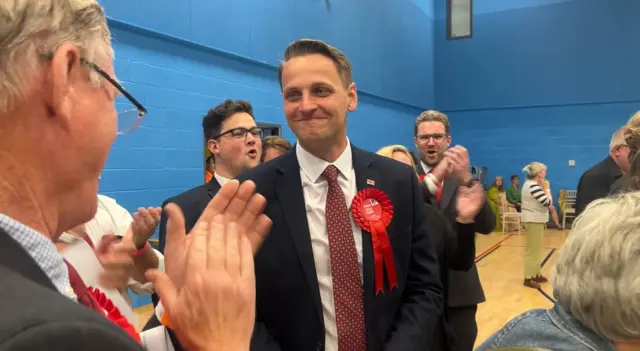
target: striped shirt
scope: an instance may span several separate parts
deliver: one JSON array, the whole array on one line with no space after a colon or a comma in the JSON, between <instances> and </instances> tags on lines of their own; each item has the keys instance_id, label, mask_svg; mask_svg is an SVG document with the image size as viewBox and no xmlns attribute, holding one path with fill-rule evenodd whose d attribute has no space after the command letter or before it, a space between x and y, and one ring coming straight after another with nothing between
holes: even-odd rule
<instances>
[{"instance_id":1,"label":"striped shirt","mask_svg":"<svg viewBox=\"0 0 640 351\"><path fill-rule=\"evenodd\" d=\"M551 200L539 184L532 180L527 180L523 185L521 195L522 193L522 198L521 217L523 222L546 223L549 217L549 210L548 208L551 204Z\"/></svg>"},{"instance_id":2,"label":"striped shirt","mask_svg":"<svg viewBox=\"0 0 640 351\"><path fill-rule=\"evenodd\" d=\"M548 207L551 203L550 199L548 197L543 189L538 184L534 184L530 186L529 191L532 196L543 206Z\"/></svg>"}]
</instances>

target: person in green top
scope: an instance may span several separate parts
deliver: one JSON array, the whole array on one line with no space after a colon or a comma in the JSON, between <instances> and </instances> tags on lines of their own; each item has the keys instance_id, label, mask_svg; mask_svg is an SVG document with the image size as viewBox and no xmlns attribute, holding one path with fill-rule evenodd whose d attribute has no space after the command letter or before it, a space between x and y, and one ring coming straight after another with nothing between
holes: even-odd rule
<instances>
[{"instance_id":1,"label":"person in green top","mask_svg":"<svg viewBox=\"0 0 640 351\"><path fill-rule=\"evenodd\" d=\"M497 175L487 192L487 199L490 206L495 217L496 223L494 230L494 232L502 232L502 224L500 216L501 197L501 193L504 192L503 187L503 178Z\"/></svg>"},{"instance_id":2,"label":"person in green top","mask_svg":"<svg viewBox=\"0 0 640 351\"><path fill-rule=\"evenodd\" d=\"M506 198L508 202L516 208L517 212L521 212L521 190L519 186L519 175L512 175L510 179L511 181L511 186L507 188L506 193Z\"/></svg>"}]
</instances>

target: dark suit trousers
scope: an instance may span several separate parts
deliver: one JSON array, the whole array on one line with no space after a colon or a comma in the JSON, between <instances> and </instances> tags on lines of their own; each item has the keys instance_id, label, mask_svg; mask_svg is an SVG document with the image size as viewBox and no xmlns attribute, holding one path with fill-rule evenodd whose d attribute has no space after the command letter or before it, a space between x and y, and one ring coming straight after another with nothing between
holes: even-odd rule
<instances>
[{"instance_id":1,"label":"dark suit trousers","mask_svg":"<svg viewBox=\"0 0 640 351\"><path fill-rule=\"evenodd\" d=\"M477 305L472 306L458 307L449 307L448 323L455 336L455 344L454 351L471 351L473 350L478 331L475 317L477 310Z\"/></svg>"}]
</instances>

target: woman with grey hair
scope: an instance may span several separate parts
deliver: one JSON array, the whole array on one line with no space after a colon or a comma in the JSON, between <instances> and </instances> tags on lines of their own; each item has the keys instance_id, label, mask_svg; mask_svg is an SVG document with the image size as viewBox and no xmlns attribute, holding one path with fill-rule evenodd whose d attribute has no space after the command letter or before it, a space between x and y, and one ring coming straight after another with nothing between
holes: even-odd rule
<instances>
[{"instance_id":1,"label":"woman with grey hair","mask_svg":"<svg viewBox=\"0 0 640 351\"><path fill-rule=\"evenodd\" d=\"M548 281L540 272L541 264L543 253L543 240L545 225L549 217L549 209L552 205L551 196L544 186L546 174L546 166L538 162L533 162L524 167L523 171L526 175L527 179L522 187L521 194L521 218L525 231L526 240L525 249L524 272L524 285L531 288L540 288L540 284Z\"/></svg>"},{"instance_id":2,"label":"woman with grey hair","mask_svg":"<svg viewBox=\"0 0 640 351\"><path fill-rule=\"evenodd\" d=\"M640 283L640 234L640 192L631 192L614 197L593 201L577 219L554 268L553 291L557 301L552 309L546 310L538 309L527 312L515 318L481 345L476 351L483 351L503 347L539 347L554 350L581 351L621 351L640 350L640 302L638 298Z\"/></svg>"}]
</instances>

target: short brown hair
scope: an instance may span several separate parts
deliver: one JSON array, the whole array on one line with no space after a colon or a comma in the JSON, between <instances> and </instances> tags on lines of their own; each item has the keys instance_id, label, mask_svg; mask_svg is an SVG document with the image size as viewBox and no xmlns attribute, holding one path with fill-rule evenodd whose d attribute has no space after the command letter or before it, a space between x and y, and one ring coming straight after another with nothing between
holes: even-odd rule
<instances>
[{"instance_id":1,"label":"short brown hair","mask_svg":"<svg viewBox=\"0 0 640 351\"><path fill-rule=\"evenodd\" d=\"M338 49L322 41L313 39L299 39L288 46L284 54L284 59L278 67L279 81L282 90L282 76L284 63L296 57L318 54L327 57L333 61L345 87L353 82L352 71L351 65L347 57Z\"/></svg>"},{"instance_id":2,"label":"short brown hair","mask_svg":"<svg viewBox=\"0 0 640 351\"><path fill-rule=\"evenodd\" d=\"M207 139L212 139L218 136L223 131L221 130L223 122L235 114L245 112L255 119L252 106L249 101L227 99L214 108L210 109L204 117L202 123L203 131Z\"/></svg>"},{"instance_id":3,"label":"short brown hair","mask_svg":"<svg viewBox=\"0 0 640 351\"><path fill-rule=\"evenodd\" d=\"M450 133L450 124L447 116L443 113L438 111L432 110L428 110L421 113L416 119L414 130L414 136L417 136L419 127L420 124L424 122L439 122L443 124L445 129L445 132L448 136Z\"/></svg>"},{"instance_id":4,"label":"short brown hair","mask_svg":"<svg viewBox=\"0 0 640 351\"><path fill-rule=\"evenodd\" d=\"M282 137L276 135L272 135L263 138L262 143L262 153L261 158L264 159L265 152L269 148L273 148L278 149L284 151L289 151L292 147L291 143Z\"/></svg>"}]
</instances>

